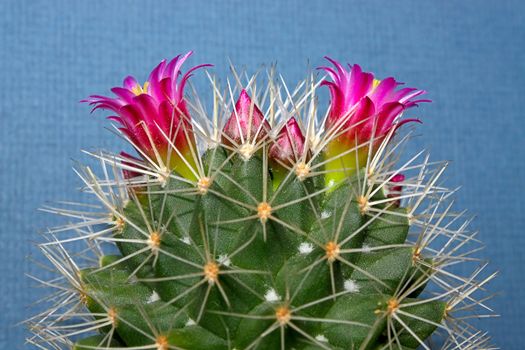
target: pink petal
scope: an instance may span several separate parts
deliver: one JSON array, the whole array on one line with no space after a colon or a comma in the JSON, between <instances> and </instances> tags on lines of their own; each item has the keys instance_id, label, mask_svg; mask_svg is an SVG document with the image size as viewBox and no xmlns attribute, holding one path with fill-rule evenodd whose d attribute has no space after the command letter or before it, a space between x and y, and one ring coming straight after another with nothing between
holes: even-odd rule
<instances>
[{"instance_id":1,"label":"pink petal","mask_svg":"<svg viewBox=\"0 0 525 350\"><path fill-rule=\"evenodd\" d=\"M138 86L140 86L140 85L136 79L132 76L128 76L124 79L123 83L123 87L126 89L131 91Z\"/></svg>"}]
</instances>

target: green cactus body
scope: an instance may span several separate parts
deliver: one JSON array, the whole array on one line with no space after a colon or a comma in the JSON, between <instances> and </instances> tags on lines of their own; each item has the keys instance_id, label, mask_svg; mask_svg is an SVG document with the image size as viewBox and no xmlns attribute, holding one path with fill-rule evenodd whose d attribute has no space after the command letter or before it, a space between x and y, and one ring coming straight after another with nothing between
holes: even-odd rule
<instances>
[{"instance_id":1,"label":"green cactus body","mask_svg":"<svg viewBox=\"0 0 525 350\"><path fill-rule=\"evenodd\" d=\"M492 278L476 281L479 270L474 270L473 277L460 277L447 270L448 266L467 259L470 253L458 250L472 239L457 215L451 213L447 201L451 192L437 184L445 164L432 163L418 155L398 167L396 152L409 138L395 138L393 129L366 157L363 150L343 152L343 158L355 153L356 160L346 173L344 167L333 177L336 159L326 159L325 146L336 137L316 126L315 82L309 77L304 93L296 95L296 113L302 114L307 152L289 164L276 163L271 148L277 138L269 134L259 139L247 137L240 145L224 138L221 123L216 123L210 132L202 134L194 127L187 157L191 157L191 167L179 172L147 160L130 161L118 156L102 153L93 154L102 161L103 179L98 178L88 167L77 170L89 191L103 204L100 211L83 212L75 209L47 209L80 220L67 228L77 234L71 238L57 238L55 231L41 249L61 274L68 299L60 299L54 310L32 325L35 335L30 342L53 344L50 348L99 349L260 349L353 349L370 350L431 348L431 334L445 334L443 349L478 349L471 344L485 344L486 338L465 341L476 333L469 327L454 322L454 309L476 302L471 293ZM275 82L270 81L266 92L273 97L267 118L272 129L277 125L274 108L284 108ZM78 259L66 250L65 245L78 241L86 243L90 251ZM403 192L391 195L392 179L401 172L412 175L403 182ZM122 170L138 172L134 177L122 178ZM223 115L230 113L232 106L225 102ZM357 171L358 158L367 158ZM227 99L216 95L216 104Z\"/></svg>"},{"instance_id":2,"label":"green cactus body","mask_svg":"<svg viewBox=\"0 0 525 350\"><path fill-rule=\"evenodd\" d=\"M233 156L216 174L206 193L187 195L184 181L174 176L162 187L154 186L137 195L147 197L145 201L129 201L121 212L125 222L116 236L121 256L104 257L99 268L81 270L81 282L89 298L87 307L95 315L104 315L112 324L102 331L115 332L127 347L142 346L165 338L169 345L190 349L214 349L243 348L277 349L283 344L287 348L308 348L375 349L387 343L387 321L399 308L416 317L428 319L429 323L420 325L414 318L399 316L406 323L414 323L414 336L405 331L401 325L395 322L393 331L397 333L402 346L417 347L418 339L426 339L445 316L446 302L401 297L418 285L417 272L428 270L414 259L413 247L406 242L409 226L407 217L394 215L407 211L388 203L377 216L362 211L356 194L357 174L328 193L316 191L313 178L301 180L292 174L273 191L271 168L264 167L263 152L247 160ZM206 151L212 155L204 157L204 169L214 169L214 164L225 162L227 152L221 147ZM422 303L412 307L403 304ZM159 300L152 301L153 292Z\"/></svg>"}]
</instances>

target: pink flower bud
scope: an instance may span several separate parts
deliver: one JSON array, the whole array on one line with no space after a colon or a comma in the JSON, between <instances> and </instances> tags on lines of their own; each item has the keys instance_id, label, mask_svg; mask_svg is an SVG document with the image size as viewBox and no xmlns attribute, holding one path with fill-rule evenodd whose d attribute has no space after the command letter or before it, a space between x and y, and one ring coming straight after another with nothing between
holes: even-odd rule
<instances>
[{"instance_id":1,"label":"pink flower bud","mask_svg":"<svg viewBox=\"0 0 525 350\"><path fill-rule=\"evenodd\" d=\"M279 132L274 142L269 149L269 158L276 161L284 164L290 166L301 160L304 152L305 142L305 138L295 118L291 117Z\"/></svg>"},{"instance_id":2,"label":"pink flower bud","mask_svg":"<svg viewBox=\"0 0 525 350\"><path fill-rule=\"evenodd\" d=\"M235 110L225 124L223 131L223 144L240 146L249 142L254 144L266 137L270 127L269 123L265 119L263 114L244 89L243 88L235 105Z\"/></svg>"}]
</instances>

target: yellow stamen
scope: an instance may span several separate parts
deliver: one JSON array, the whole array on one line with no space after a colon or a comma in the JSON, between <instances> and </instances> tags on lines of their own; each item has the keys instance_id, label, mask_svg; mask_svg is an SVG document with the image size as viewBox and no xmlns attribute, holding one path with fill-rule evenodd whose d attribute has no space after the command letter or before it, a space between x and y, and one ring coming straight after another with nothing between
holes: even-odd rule
<instances>
[{"instance_id":1,"label":"yellow stamen","mask_svg":"<svg viewBox=\"0 0 525 350\"><path fill-rule=\"evenodd\" d=\"M142 87L140 84L138 84L132 88L132 92L137 96L144 93L148 93L147 92L149 86L149 82L147 80Z\"/></svg>"}]
</instances>

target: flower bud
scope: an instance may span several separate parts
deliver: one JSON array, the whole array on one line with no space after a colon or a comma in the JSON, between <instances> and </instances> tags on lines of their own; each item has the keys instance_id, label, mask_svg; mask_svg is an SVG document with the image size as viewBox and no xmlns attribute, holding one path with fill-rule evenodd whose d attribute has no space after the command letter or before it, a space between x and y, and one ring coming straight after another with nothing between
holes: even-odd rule
<instances>
[{"instance_id":1,"label":"flower bud","mask_svg":"<svg viewBox=\"0 0 525 350\"><path fill-rule=\"evenodd\" d=\"M266 137L270 129L270 125L265 119L263 114L258 107L252 100L246 91L243 88L235 105L235 109L226 123L223 130L223 144L241 148L244 145L250 144L254 145Z\"/></svg>"},{"instance_id":2,"label":"flower bud","mask_svg":"<svg viewBox=\"0 0 525 350\"><path fill-rule=\"evenodd\" d=\"M275 162L291 167L296 163L300 161L305 150L305 138L295 118L291 117L279 132L275 140L269 149L269 158Z\"/></svg>"}]
</instances>

